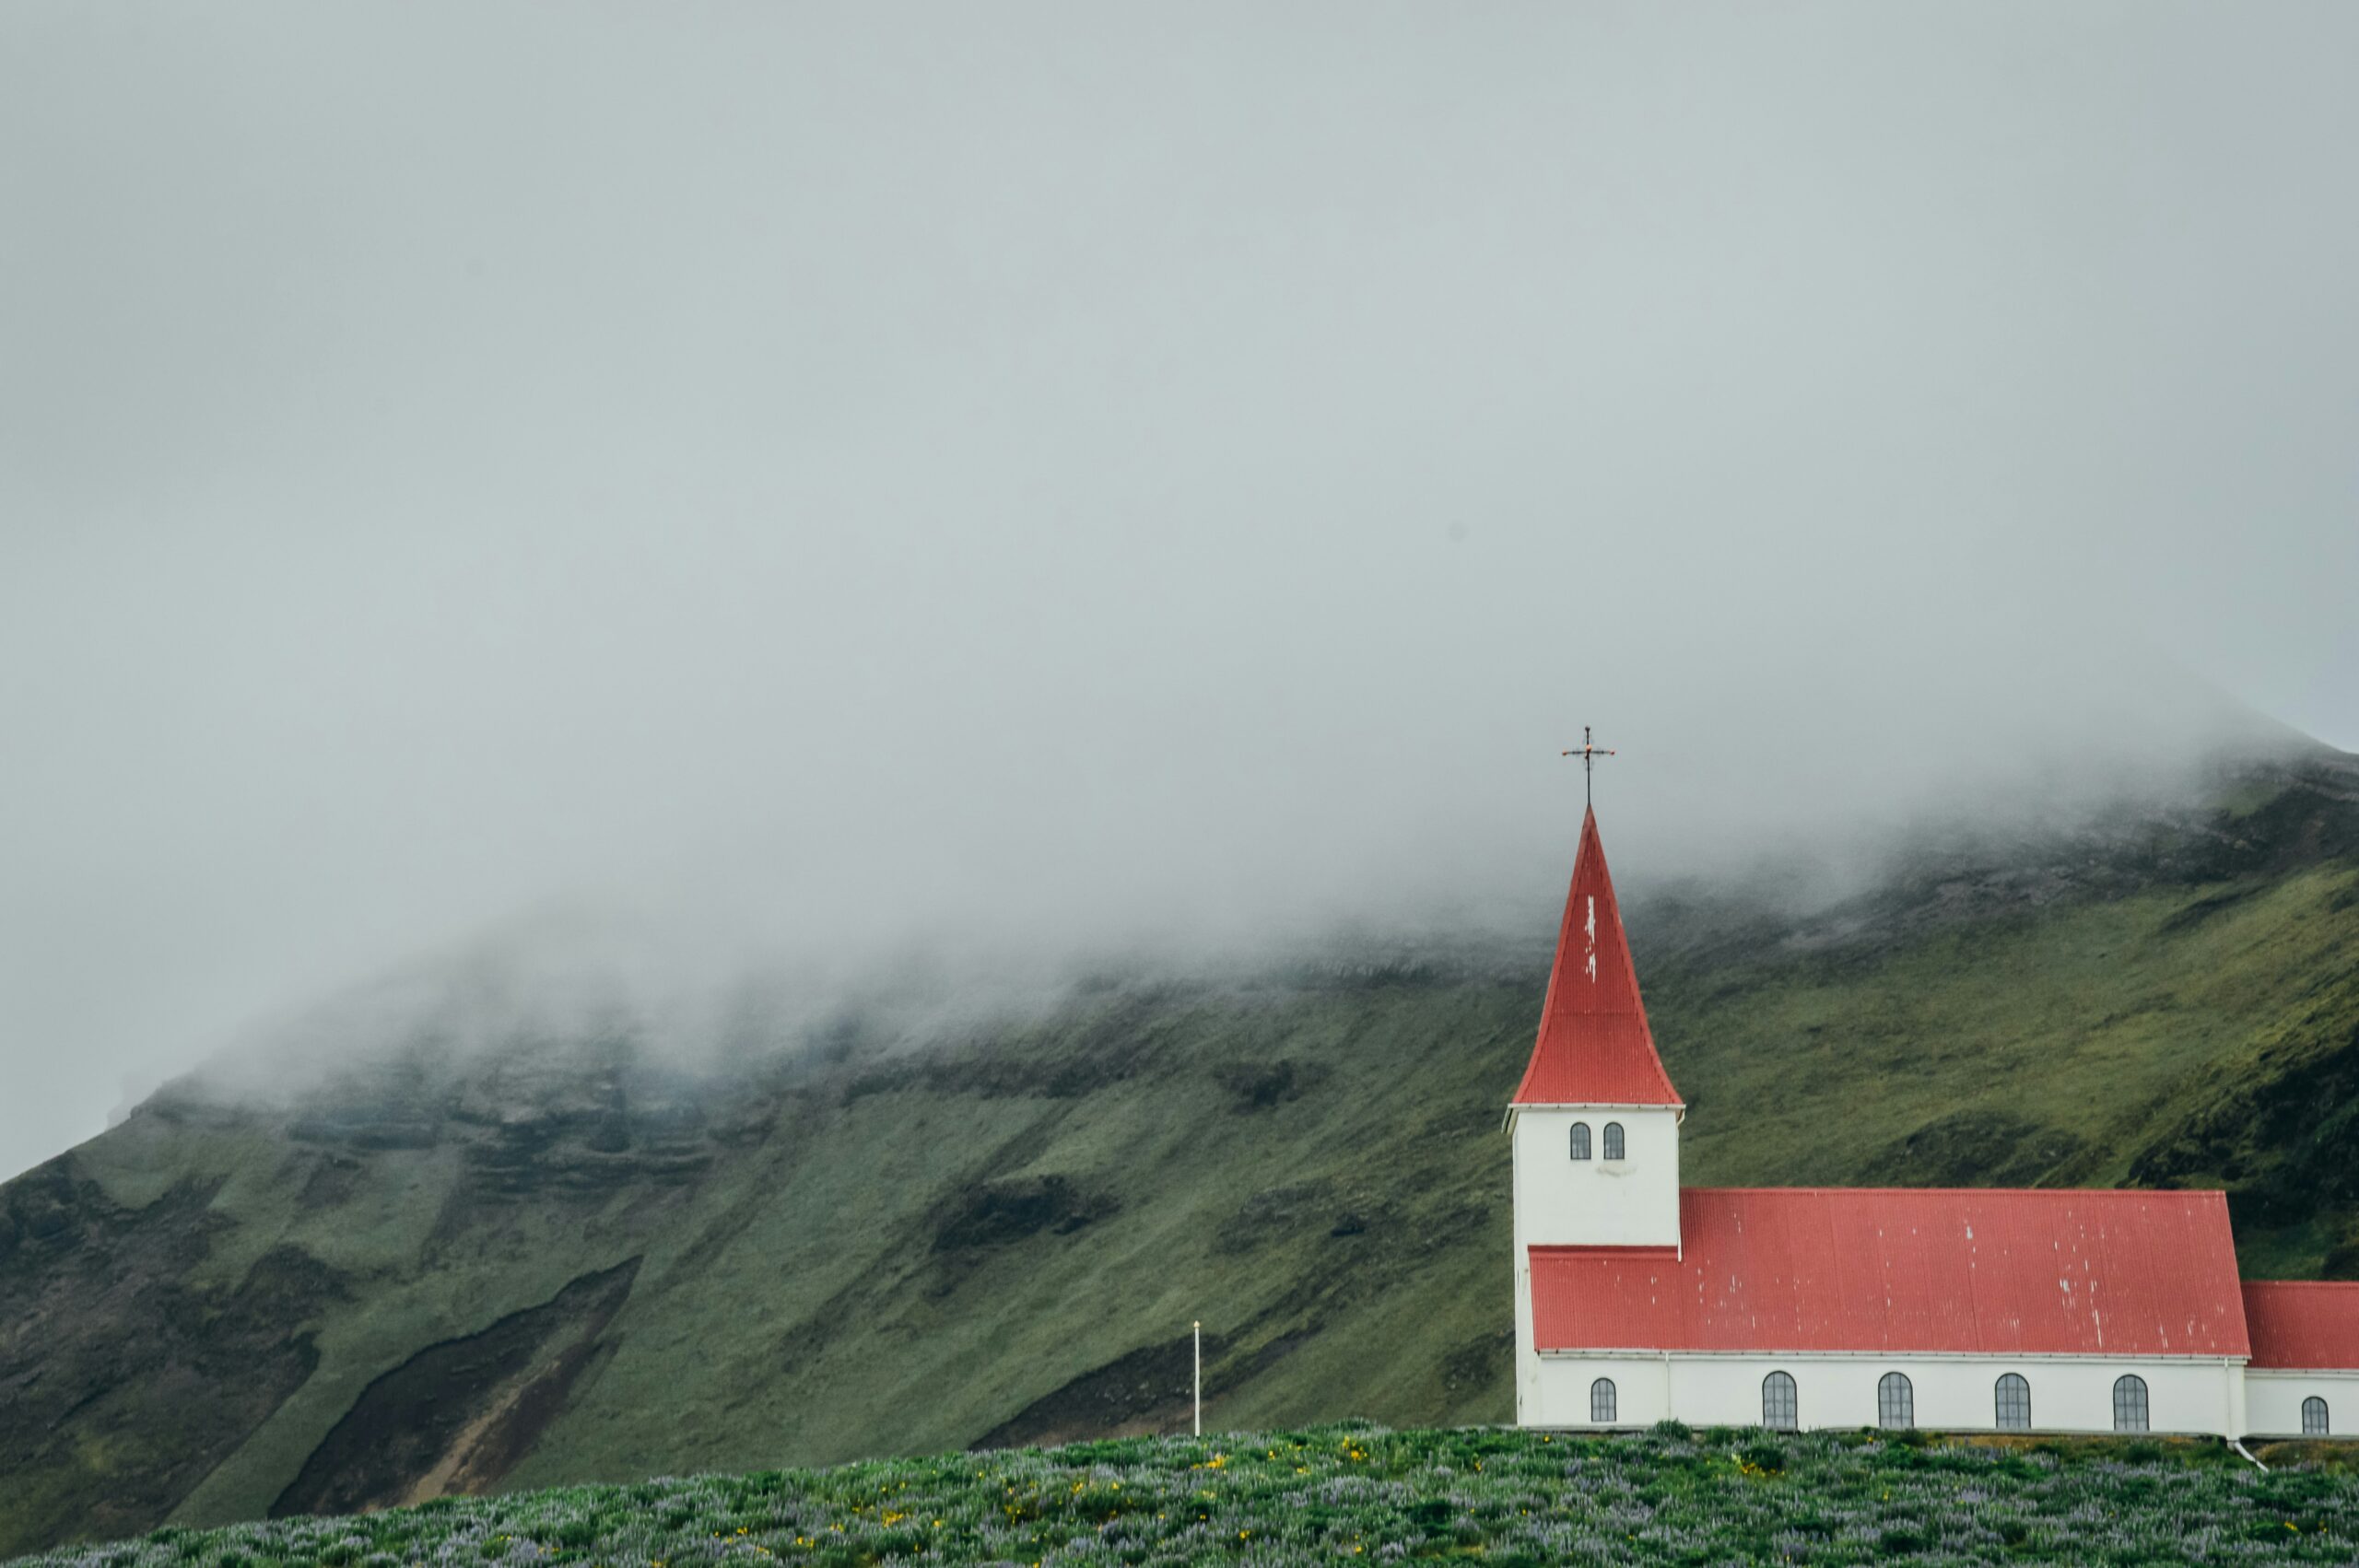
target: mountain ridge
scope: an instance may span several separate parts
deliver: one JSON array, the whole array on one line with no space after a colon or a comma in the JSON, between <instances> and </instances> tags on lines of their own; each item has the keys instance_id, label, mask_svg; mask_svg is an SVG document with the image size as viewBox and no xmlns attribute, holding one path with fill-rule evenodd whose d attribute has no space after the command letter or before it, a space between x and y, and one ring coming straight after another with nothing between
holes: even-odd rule
<instances>
[{"instance_id":1,"label":"mountain ridge","mask_svg":"<svg viewBox=\"0 0 2359 1568\"><path fill-rule=\"evenodd\" d=\"M1220 980L1103 974L1044 1013L963 1026L916 1050L851 1017L722 1072L673 1068L625 1026L466 1058L396 1052L259 1109L181 1080L103 1136L0 1188L0 1553L143 1529L476 1490L1167 1429L1184 1419L1186 1324L1205 1320L1207 1394L1225 1422L1261 1424L1360 1414L1397 1422L1503 1420L1508 1412L1507 1160L1495 1134L1537 1019L1545 944L1337 947ZM1631 935L1665 1063L1692 1107L1683 1161L1694 1185L2223 1185L2249 1273L2359 1275L2359 762L2335 753L2251 766L2208 804L2047 844L1935 843L1848 901L1802 913L1692 889L1631 901Z\"/></svg>"}]
</instances>

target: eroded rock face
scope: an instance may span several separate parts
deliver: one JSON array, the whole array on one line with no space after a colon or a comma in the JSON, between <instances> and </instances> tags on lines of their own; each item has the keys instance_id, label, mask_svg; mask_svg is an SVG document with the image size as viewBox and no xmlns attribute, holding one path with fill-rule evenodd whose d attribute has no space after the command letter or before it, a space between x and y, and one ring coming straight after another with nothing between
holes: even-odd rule
<instances>
[{"instance_id":1,"label":"eroded rock face","mask_svg":"<svg viewBox=\"0 0 2359 1568\"><path fill-rule=\"evenodd\" d=\"M946 1252L1017 1241L1044 1232L1065 1235L1111 1213L1115 1206L1110 1197L1091 1191L1062 1175L1016 1177L986 1182L965 1190L943 1213L935 1234L935 1250Z\"/></svg>"},{"instance_id":2,"label":"eroded rock face","mask_svg":"<svg viewBox=\"0 0 2359 1568\"><path fill-rule=\"evenodd\" d=\"M182 1183L143 1209L122 1208L78 1174L69 1154L9 1185L0 1207L0 1453L9 1456L8 1485L0 1498L0 1555L72 1538L123 1535L153 1527L310 1376L318 1360L309 1325L347 1284L318 1259L292 1246L265 1252L232 1291L205 1291L187 1281L210 1253L221 1224L207 1211L217 1184Z\"/></svg>"},{"instance_id":3,"label":"eroded rock face","mask_svg":"<svg viewBox=\"0 0 2359 1568\"><path fill-rule=\"evenodd\" d=\"M355 1288L304 1248L241 1235L229 1211L286 1223L270 1200L220 1204L221 1178L186 1179L141 1209L118 1205L67 1156L0 1187L0 1558L72 1539L135 1534L161 1524L319 1370L313 1327ZM440 1063L423 1058L362 1064L270 1103L186 1079L154 1095L131 1119L161 1147L194 1147L216 1134L272 1153L277 1167L261 1185L313 1227L354 1205L357 1223L381 1223L389 1188L440 1207L419 1266L551 1211L589 1214L625 1194L651 1206L696 1184L742 1121L775 1114L775 1103L735 1085L593 1059L595 1052L554 1050L512 1060ZM289 1508L394 1502L422 1481L432 1491L474 1490L506 1474L560 1406L628 1287L598 1274L580 1290L502 1319L475 1339L524 1360L492 1380L496 1411L440 1391L428 1403L463 1415L462 1431L387 1417L387 1391L429 1385L456 1351L428 1346L368 1410L347 1418L284 1500ZM234 1285L211 1284L225 1249L241 1258L265 1248Z\"/></svg>"},{"instance_id":4,"label":"eroded rock face","mask_svg":"<svg viewBox=\"0 0 2359 1568\"><path fill-rule=\"evenodd\" d=\"M428 1346L371 1383L271 1508L272 1515L349 1513L454 1493L480 1493L496 1486L522 1457L562 1406L575 1381L600 1353L601 1337L629 1294L641 1261L636 1259L576 1279L547 1302L507 1316L478 1333Z\"/></svg>"},{"instance_id":5,"label":"eroded rock face","mask_svg":"<svg viewBox=\"0 0 2359 1568\"><path fill-rule=\"evenodd\" d=\"M317 1198L339 1201L340 1177L370 1154L455 1147L471 1175L470 1196L478 1201L533 1200L569 1193L600 1195L635 1185L690 1183L709 1170L718 1148L761 1137L776 1111L771 1099L743 1086L670 1071L595 1042L576 1049L543 1045L468 1063L434 1062L417 1056L358 1066L304 1090L276 1119L289 1141L325 1155ZM176 1120L217 1114L200 1083L180 1085L151 1101L142 1112Z\"/></svg>"},{"instance_id":6,"label":"eroded rock face","mask_svg":"<svg viewBox=\"0 0 2359 1568\"><path fill-rule=\"evenodd\" d=\"M1142 1347L1078 1377L1038 1399L981 1437L974 1445L987 1449L1056 1443L1085 1437L1184 1432L1190 1419L1194 1346L1190 1335ZM1215 1336L1207 1346L1216 1355L1225 1346Z\"/></svg>"}]
</instances>

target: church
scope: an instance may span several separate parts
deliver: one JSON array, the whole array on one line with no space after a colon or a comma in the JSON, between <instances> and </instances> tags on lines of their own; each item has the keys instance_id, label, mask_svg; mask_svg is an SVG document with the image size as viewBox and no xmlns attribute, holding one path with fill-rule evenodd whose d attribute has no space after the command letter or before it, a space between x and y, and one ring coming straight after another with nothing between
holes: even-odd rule
<instances>
[{"instance_id":1,"label":"church","mask_svg":"<svg viewBox=\"0 0 2359 1568\"><path fill-rule=\"evenodd\" d=\"M1686 1109L1656 1051L1592 810L1585 814L1537 1039L1507 1115L1512 1158L1517 1413L1520 1424L1563 1429L1639 1428L1668 1417L1696 1425L2212 1434L2227 1439L2318 1437L2359 1433L2359 1284L2242 1281L2224 1192L1966 1188L1682 1188L1679 1141Z\"/></svg>"}]
</instances>

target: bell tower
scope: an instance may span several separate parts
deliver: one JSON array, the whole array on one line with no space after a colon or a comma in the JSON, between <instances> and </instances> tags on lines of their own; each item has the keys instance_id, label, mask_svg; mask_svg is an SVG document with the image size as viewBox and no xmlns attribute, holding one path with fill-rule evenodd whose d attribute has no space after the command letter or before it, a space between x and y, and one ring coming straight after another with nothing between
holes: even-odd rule
<instances>
[{"instance_id":1,"label":"bell tower","mask_svg":"<svg viewBox=\"0 0 2359 1568\"><path fill-rule=\"evenodd\" d=\"M1538 1035L1530 1061L1507 1112L1511 1148L1519 1420L1538 1378L1531 1300L1531 1248L1681 1247L1678 1134L1685 1108L1661 1066L1648 1022L1592 808L1585 813ZM1585 766L1601 752L1584 742Z\"/></svg>"}]
</instances>

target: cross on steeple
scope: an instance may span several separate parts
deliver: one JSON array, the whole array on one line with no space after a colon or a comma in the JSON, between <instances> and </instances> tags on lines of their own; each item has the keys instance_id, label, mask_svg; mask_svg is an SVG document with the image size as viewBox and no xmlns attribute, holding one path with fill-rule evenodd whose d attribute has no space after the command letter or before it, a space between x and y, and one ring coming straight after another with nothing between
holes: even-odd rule
<instances>
[{"instance_id":1,"label":"cross on steeple","mask_svg":"<svg viewBox=\"0 0 2359 1568\"><path fill-rule=\"evenodd\" d=\"M1596 747L1591 742L1591 726L1584 725L1584 744L1579 748L1564 750L1559 756L1579 755L1583 759L1584 770L1585 806L1593 804L1593 767L1596 757L1616 755L1613 749Z\"/></svg>"}]
</instances>

